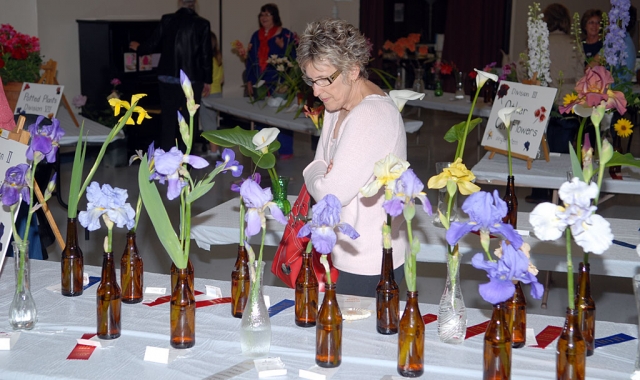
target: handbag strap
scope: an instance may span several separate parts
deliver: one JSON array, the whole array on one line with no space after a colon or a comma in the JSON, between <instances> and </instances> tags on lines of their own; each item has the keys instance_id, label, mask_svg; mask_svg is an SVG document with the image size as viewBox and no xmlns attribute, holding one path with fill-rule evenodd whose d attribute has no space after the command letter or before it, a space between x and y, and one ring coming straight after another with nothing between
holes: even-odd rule
<instances>
[{"instance_id":1,"label":"handbag strap","mask_svg":"<svg viewBox=\"0 0 640 380\"><path fill-rule=\"evenodd\" d=\"M289 215L289 224L292 225L299 221L305 222L304 218L308 215L308 212L310 197L305 184L303 184L299 194L293 206Z\"/></svg>"}]
</instances>

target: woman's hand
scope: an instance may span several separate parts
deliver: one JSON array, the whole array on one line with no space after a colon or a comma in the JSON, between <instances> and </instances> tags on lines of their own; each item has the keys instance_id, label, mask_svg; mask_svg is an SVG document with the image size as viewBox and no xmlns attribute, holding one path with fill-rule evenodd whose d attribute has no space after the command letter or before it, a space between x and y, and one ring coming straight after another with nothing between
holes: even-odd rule
<instances>
[{"instance_id":1,"label":"woman's hand","mask_svg":"<svg viewBox=\"0 0 640 380\"><path fill-rule=\"evenodd\" d=\"M327 170L325 174L325 177L331 170L333 165L333 161L331 160L327 168Z\"/></svg>"}]
</instances>

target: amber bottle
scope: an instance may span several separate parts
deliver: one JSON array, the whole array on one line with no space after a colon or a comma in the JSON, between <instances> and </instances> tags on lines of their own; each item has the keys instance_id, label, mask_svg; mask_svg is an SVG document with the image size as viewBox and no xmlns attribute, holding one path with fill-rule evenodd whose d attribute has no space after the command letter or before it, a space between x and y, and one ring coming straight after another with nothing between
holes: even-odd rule
<instances>
[{"instance_id":1,"label":"amber bottle","mask_svg":"<svg viewBox=\"0 0 640 380\"><path fill-rule=\"evenodd\" d=\"M508 211L506 215L503 219L503 223L507 223L512 225L514 229L517 228L517 220L518 206L518 202L515 190L514 180L514 176L508 176L508 178L505 195L502 199L506 202Z\"/></svg>"},{"instance_id":2,"label":"amber bottle","mask_svg":"<svg viewBox=\"0 0 640 380\"><path fill-rule=\"evenodd\" d=\"M114 339L119 337L121 333L121 290L117 283L113 254L110 252L105 252L103 256L103 260L101 280L96 292L97 322L97 336L102 339Z\"/></svg>"},{"instance_id":3,"label":"amber bottle","mask_svg":"<svg viewBox=\"0 0 640 380\"><path fill-rule=\"evenodd\" d=\"M67 235L65 247L61 256L61 294L65 296L80 296L83 292L83 254L78 244L77 233L77 218L67 218Z\"/></svg>"},{"instance_id":4,"label":"amber bottle","mask_svg":"<svg viewBox=\"0 0 640 380\"><path fill-rule=\"evenodd\" d=\"M525 346L526 342L526 299L521 286L521 284L518 280L515 284L515 291L513 297L505 302L506 309L505 312L505 318L511 329L512 348L520 348Z\"/></svg>"},{"instance_id":5,"label":"amber bottle","mask_svg":"<svg viewBox=\"0 0 640 380\"><path fill-rule=\"evenodd\" d=\"M248 257L246 249L243 245L239 245L237 257L234 268L231 275L231 293L232 297L231 308L231 313L234 318L242 318L243 312L249 296L250 284L250 280L248 262Z\"/></svg>"},{"instance_id":6,"label":"amber bottle","mask_svg":"<svg viewBox=\"0 0 640 380\"><path fill-rule=\"evenodd\" d=\"M131 231L127 233L127 242L121 260L121 272L120 272L122 291L122 302L130 304L140 303L143 299L143 260L139 254L136 242L136 233Z\"/></svg>"},{"instance_id":7,"label":"amber bottle","mask_svg":"<svg viewBox=\"0 0 640 380\"><path fill-rule=\"evenodd\" d=\"M425 327L418 304L418 292L407 291L407 298L404 312L399 322L398 343L398 353L397 370L400 375L404 377L420 377L424 372L424 355Z\"/></svg>"},{"instance_id":8,"label":"amber bottle","mask_svg":"<svg viewBox=\"0 0 640 380\"><path fill-rule=\"evenodd\" d=\"M313 252L306 252L302 254L302 263L300 271L296 279L295 296L295 325L302 327L310 327L315 326L318 312L318 300L319 286L313 266L312 258Z\"/></svg>"},{"instance_id":9,"label":"amber bottle","mask_svg":"<svg viewBox=\"0 0 640 380\"><path fill-rule=\"evenodd\" d=\"M511 338L511 333L505 318L505 305L503 303L493 305L493 313L485 334L484 340L483 363L483 380L497 380L510 379L511 367L511 355L512 351Z\"/></svg>"},{"instance_id":10,"label":"amber bottle","mask_svg":"<svg viewBox=\"0 0 640 380\"><path fill-rule=\"evenodd\" d=\"M585 264L581 262L579 266L578 289L575 300L576 309L578 313L578 318L581 330L581 334L585 342L586 348L586 355L589 356L593 355L595 347L595 335L596 313L596 307L595 302L591 296L590 287L590 264Z\"/></svg>"},{"instance_id":11,"label":"amber bottle","mask_svg":"<svg viewBox=\"0 0 640 380\"><path fill-rule=\"evenodd\" d=\"M556 371L558 380L570 380L585 379L586 357L586 345L581 333L578 315L578 310L567 308L564 328L558 340L556 354Z\"/></svg>"},{"instance_id":12,"label":"amber bottle","mask_svg":"<svg viewBox=\"0 0 640 380\"><path fill-rule=\"evenodd\" d=\"M193 293L195 291L194 284L194 268L192 263L190 259L188 259L187 264L187 274L190 288ZM171 289L173 290L177 284L178 276L178 271L181 270L177 268L173 262L172 263L170 271L171 275Z\"/></svg>"},{"instance_id":13,"label":"amber bottle","mask_svg":"<svg viewBox=\"0 0 640 380\"><path fill-rule=\"evenodd\" d=\"M377 329L378 333L386 335L396 334L398 332L399 316L399 288L394 278L393 265L393 257L391 248L383 248L381 275L380 280L376 288L376 305Z\"/></svg>"},{"instance_id":14,"label":"amber bottle","mask_svg":"<svg viewBox=\"0 0 640 380\"><path fill-rule=\"evenodd\" d=\"M193 292L189 284L190 276L188 269L177 269L176 274L176 285L172 291L170 305L170 343L172 347L179 349L189 348L195 346L195 322L196 304Z\"/></svg>"},{"instance_id":15,"label":"amber bottle","mask_svg":"<svg viewBox=\"0 0 640 380\"><path fill-rule=\"evenodd\" d=\"M342 325L343 321L341 312L336 297L336 284L325 284L325 293L323 302L318 314L316 325L316 364L321 367L328 368L338 367L341 363L342 349Z\"/></svg>"}]
</instances>

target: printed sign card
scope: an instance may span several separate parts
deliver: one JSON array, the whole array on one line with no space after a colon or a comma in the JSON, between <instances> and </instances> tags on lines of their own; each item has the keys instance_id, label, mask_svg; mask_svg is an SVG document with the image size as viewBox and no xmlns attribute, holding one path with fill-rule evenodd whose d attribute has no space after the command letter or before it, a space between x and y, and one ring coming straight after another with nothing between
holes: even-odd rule
<instances>
[{"instance_id":1,"label":"printed sign card","mask_svg":"<svg viewBox=\"0 0 640 380\"><path fill-rule=\"evenodd\" d=\"M548 122L557 90L556 88L538 86L506 81L501 80L481 144L488 149L493 148L499 150L507 151L507 133L504 125L498 116L498 111L506 107L518 107L523 109L518 113L511 116L511 151L517 155L525 156L531 159L535 159Z\"/></svg>"},{"instance_id":2,"label":"printed sign card","mask_svg":"<svg viewBox=\"0 0 640 380\"><path fill-rule=\"evenodd\" d=\"M52 85L32 83L24 83L14 113L17 114L24 113L40 115L50 118L55 117L61 102L64 86L60 85Z\"/></svg>"},{"instance_id":3,"label":"printed sign card","mask_svg":"<svg viewBox=\"0 0 640 380\"><path fill-rule=\"evenodd\" d=\"M8 131L3 131L0 137L0 173L6 173L6 170L10 167L16 166L22 163L26 163L26 151L28 146L17 141L7 139ZM7 251L12 233L11 213L8 207L0 205L0 232L2 233L0 236L0 269L2 267L6 251ZM0 187L4 179L4 174L0 179Z\"/></svg>"}]
</instances>

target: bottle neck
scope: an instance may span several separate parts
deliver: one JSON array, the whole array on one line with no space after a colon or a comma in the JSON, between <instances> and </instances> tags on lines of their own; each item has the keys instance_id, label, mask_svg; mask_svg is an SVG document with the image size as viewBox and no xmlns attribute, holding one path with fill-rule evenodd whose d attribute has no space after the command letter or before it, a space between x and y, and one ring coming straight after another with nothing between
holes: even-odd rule
<instances>
[{"instance_id":1,"label":"bottle neck","mask_svg":"<svg viewBox=\"0 0 640 380\"><path fill-rule=\"evenodd\" d=\"M580 277L580 297L590 298L590 264L580 263L579 267Z\"/></svg>"},{"instance_id":2,"label":"bottle neck","mask_svg":"<svg viewBox=\"0 0 640 380\"><path fill-rule=\"evenodd\" d=\"M382 264L381 271L381 275L383 279L392 280L394 279L393 264L393 256L392 252L393 252L391 248L384 248L383 251Z\"/></svg>"},{"instance_id":3,"label":"bottle neck","mask_svg":"<svg viewBox=\"0 0 640 380\"><path fill-rule=\"evenodd\" d=\"M109 252L105 252L103 256L102 275L102 279L108 278L115 277L115 270L113 257L113 253Z\"/></svg>"},{"instance_id":4,"label":"bottle neck","mask_svg":"<svg viewBox=\"0 0 640 380\"><path fill-rule=\"evenodd\" d=\"M68 245L77 246L77 218L68 218L67 226L67 230L66 243Z\"/></svg>"}]
</instances>

